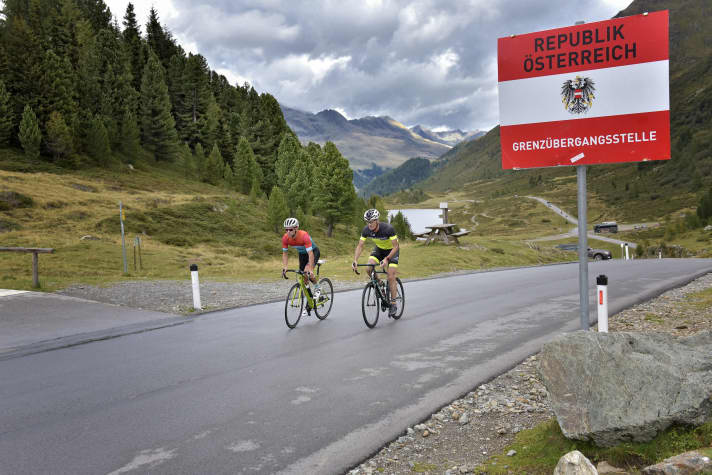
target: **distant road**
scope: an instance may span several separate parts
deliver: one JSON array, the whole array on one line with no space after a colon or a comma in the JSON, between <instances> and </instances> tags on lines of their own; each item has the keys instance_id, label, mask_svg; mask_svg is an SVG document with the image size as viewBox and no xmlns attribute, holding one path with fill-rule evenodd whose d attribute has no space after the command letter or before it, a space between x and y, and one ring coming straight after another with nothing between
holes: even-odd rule
<instances>
[{"instance_id":1,"label":"distant road","mask_svg":"<svg viewBox=\"0 0 712 475\"><path fill-rule=\"evenodd\" d=\"M538 238L531 241L545 241L565 239L578 236L578 220L544 198L532 196L525 196L526 198L533 199L540 202L552 210L552 212L556 213L563 217L568 221L577 226L566 233ZM635 243L621 240L595 233L588 232L587 235L589 238L621 245L627 243L630 248L634 249L637 247ZM637 229L647 228L659 226L658 222L646 222L648 223L626 224L619 224L619 231L627 231Z\"/></svg>"},{"instance_id":2,"label":"distant road","mask_svg":"<svg viewBox=\"0 0 712 475\"><path fill-rule=\"evenodd\" d=\"M440 408L523 360L557 335L579 329L578 263L570 263L477 273L405 283L406 301L404 317L397 322L384 317L373 330L366 329L361 316L361 290L336 293L333 314L321 322L310 316L291 331L285 327L281 302L204 314L183 324L0 361L0 472L10 474L217 474L342 474ZM595 296L595 276L606 273L609 280L609 309L612 314L712 270L712 260L706 259L606 260L589 264L590 293ZM591 299L591 320L596 317L595 299Z\"/></svg>"}]
</instances>

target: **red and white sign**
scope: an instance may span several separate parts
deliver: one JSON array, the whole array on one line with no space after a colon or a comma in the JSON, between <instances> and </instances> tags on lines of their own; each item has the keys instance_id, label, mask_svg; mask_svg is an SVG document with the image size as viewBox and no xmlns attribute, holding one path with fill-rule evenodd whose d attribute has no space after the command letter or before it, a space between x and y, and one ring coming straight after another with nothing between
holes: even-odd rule
<instances>
[{"instance_id":1,"label":"red and white sign","mask_svg":"<svg viewBox=\"0 0 712 475\"><path fill-rule=\"evenodd\" d=\"M668 10L498 39L498 79L502 164L505 169L660 160L670 159Z\"/></svg>"}]
</instances>

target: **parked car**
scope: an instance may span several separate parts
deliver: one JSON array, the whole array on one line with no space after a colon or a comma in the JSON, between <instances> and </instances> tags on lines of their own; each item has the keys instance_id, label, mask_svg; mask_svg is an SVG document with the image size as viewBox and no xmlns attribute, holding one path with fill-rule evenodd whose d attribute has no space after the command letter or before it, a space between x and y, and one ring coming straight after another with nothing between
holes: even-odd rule
<instances>
[{"instance_id":1,"label":"parked car","mask_svg":"<svg viewBox=\"0 0 712 475\"><path fill-rule=\"evenodd\" d=\"M603 222L599 224L594 225L594 232L597 233L605 232L618 233L618 224L614 221L609 221L607 222Z\"/></svg>"},{"instance_id":2,"label":"parked car","mask_svg":"<svg viewBox=\"0 0 712 475\"><path fill-rule=\"evenodd\" d=\"M594 260L607 260L612 258L612 255L610 251L603 249L597 249L588 247L588 257ZM562 250L571 251L577 251L579 245L575 244L560 244L556 246L556 247Z\"/></svg>"}]
</instances>

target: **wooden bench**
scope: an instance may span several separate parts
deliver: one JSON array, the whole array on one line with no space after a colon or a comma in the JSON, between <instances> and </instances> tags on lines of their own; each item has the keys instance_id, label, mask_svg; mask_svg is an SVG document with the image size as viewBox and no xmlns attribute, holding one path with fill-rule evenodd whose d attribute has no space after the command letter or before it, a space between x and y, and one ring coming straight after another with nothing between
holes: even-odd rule
<instances>
[{"instance_id":1,"label":"wooden bench","mask_svg":"<svg viewBox=\"0 0 712 475\"><path fill-rule=\"evenodd\" d=\"M464 236L470 233L470 231L458 231L460 232L453 233L448 236L450 237L459 237Z\"/></svg>"},{"instance_id":2,"label":"wooden bench","mask_svg":"<svg viewBox=\"0 0 712 475\"><path fill-rule=\"evenodd\" d=\"M54 253L54 248L35 248L13 247L0 247L0 251L17 252L22 252L26 253L31 252L33 253L33 285L35 288L39 288L38 269L38 253Z\"/></svg>"}]
</instances>

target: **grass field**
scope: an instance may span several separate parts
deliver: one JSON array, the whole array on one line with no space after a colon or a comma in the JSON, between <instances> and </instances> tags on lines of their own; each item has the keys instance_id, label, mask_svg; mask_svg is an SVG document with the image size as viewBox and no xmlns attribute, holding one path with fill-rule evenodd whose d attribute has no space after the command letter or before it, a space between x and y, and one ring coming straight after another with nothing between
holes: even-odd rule
<instances>
[{"instance_id":1,"label":"grass field","mask_svg":"<svg viewBox=\"0 0 712 475\"><path fill-rule=\"evenodd\" d=\"M0 154L0 246L54 248L56 253L39 255L41 289L51 291L77 283L104 285L127 279L189 279L189 264L198 263L202 280L278 280L281 267L280 234L268 226L265 198L250 200L247 196L184 178L174 167L137 162L133 170L116 161L106 169L67 170L45 162L30 162L11 150ZM565 232L574 227L540 203L529 199L506 183L492 181L467 184L462 190L430 195L430 199L416 204L386 203L393 206L437 208L442 201L449 202L449 221L471 231L457 246L402 241L400 274L405 278L421 277L448 272L514 266L524 266L576 260L576 254L554 248L561 242L576 242L576 238L530 243L531 239ZM355 278L349 266L360 229L358 225L338 225L330 238L320 218L311 216L306 226L328 263L322 269L331 277L346 280ZM669 217L665 227L619 234L619 238L652 246L662 241L684 247L690 255L711 255L708 232L681 231L671 234L677 223ZM2 253L1 288L31 289L31 254ZM562 176L542 195L569 213L576 215L575 181ZM588 197L590 223L608 217L595 196ZM124 275L118 203L123 205L128 272ZM620 257L619 246L589 239L589 246L610 249L615 257ZM141 270L134 266L135 238L141 238ZM297 256L290 252L294 264Z\"/></svg>"}]
</instances>

